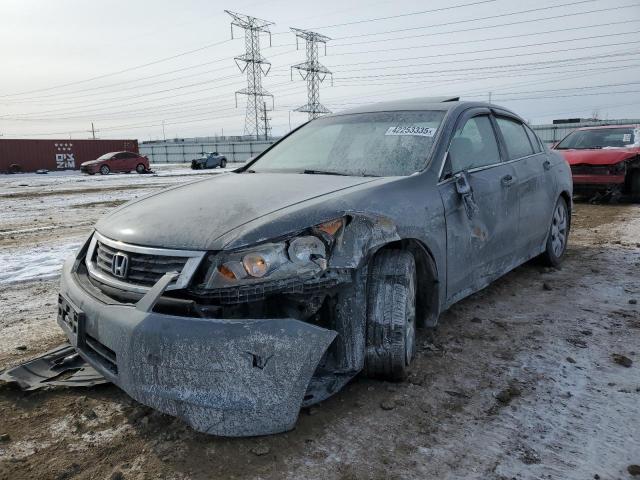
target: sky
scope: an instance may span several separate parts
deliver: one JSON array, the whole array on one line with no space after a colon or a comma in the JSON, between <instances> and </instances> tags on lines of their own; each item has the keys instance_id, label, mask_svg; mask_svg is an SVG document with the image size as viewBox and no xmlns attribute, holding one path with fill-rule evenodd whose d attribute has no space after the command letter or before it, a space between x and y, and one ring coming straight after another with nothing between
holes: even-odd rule
<instances>
[{"instance_id":1,"label":"sky","mask_svg":"<svg viewBox=\"0 0 640 480\"><path fill-rule=\"evenodd\" d=\"M281 135L307 120L307 114L294 110L307 102L306 82L295 72L292 79L290 66L306 61L303 44L296 50L296 39L289 27L313 30L331 38L319 61L334 73L321 84L320 102L334 112L378 101L429 96L459 96L464 100L487 100L515 111L532 124L550 123L552 119L572 117L640 118L640 0L442 0L438 2L378 0L269 1L167 0L112 0L105 2L78 0L1 0L0 5L0 59L0 138L90 138L92 121L98 138L136 138L141 141L183 137L244 134L245 98L233 92L246 87L246 78L233 59L245 51L243 31L236 28L231 40L230 18L225 9L271 21L271 36L261 35L261 51L272 67L261 83L273 96L273 111L269 112L273 135Z\"/></svg>"}]
</instances>

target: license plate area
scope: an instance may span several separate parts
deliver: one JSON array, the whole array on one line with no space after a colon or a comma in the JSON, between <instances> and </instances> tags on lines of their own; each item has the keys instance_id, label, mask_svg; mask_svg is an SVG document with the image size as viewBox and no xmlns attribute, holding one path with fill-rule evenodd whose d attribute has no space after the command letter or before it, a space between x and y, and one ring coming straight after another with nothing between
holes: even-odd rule
<instances>
[{"instance_id":1,"label":"license plate area","mask_svg":"<svg viewBox=\"0 0 640 480\"><path fill-rule=\"evenodd\" d=\"M59 293L58 302L58 314L57 318L59 325L67 332L71 344L76 347L78 346L78 338L80 338L84 331L85 319L85 314L76 305L63 295Z\"/></svg>"}]
</instances>

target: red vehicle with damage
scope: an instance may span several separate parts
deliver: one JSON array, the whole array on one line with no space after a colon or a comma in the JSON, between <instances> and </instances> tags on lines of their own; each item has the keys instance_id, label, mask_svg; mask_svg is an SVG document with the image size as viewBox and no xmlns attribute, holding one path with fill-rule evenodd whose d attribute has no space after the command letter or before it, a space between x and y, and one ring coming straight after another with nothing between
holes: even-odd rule
<instances>
[{"instance_id":1,"label":"red vehicle with damage","mask_svg":"<svg viewBox=\"0 0 640 480\"><path fill-rule=\"evenodd\" d=\"M99 172L104 176L112 172L127 172L135 171L140 174L148 172L150 170L148 157L137 154L136 152L123 151L119 152L111 152L103 155L94 160L82 163L79 169L84 173L92 175Z\"/></svg>"},{"instance_id":2,"label":"red vehicle with damage","mask_svg":"<svg viewBox=\"0 0 640 480\"><path fill-rule=\"evenodd\" d=\"M640 202L640 125L606 125L608 126L585 127L575 130L553 147L564 156L571 168L575 194L603 194L613 196L628 195L636 202Z\"/></svg>"}]
</instances>

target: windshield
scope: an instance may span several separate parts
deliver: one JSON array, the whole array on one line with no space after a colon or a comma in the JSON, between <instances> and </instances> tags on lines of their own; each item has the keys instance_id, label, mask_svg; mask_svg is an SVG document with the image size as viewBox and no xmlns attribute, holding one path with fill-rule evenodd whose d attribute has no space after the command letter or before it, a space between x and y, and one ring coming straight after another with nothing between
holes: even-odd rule
<instances>
[{"instance_id":1,"label":"windshield","mask_svg":"<svg viewBox=\"0 0 640 480\"><path fill-rule=\"evenodd\" d=\"M111 152L104 154L96 159L98 160L105 160L109 159L115 155L115 152Z\"/></svg>"},{"instance_id":2,"label":"windshield","mask_svg":"<svg viewBox=\"0 0 640 480\"><path fill-rule=\"evenodd\" d=\"M637 128L630 128L606 128L574 131L562 140L556 147L556 149L587 149L618 148L631 147L640 142L639 133Z\"/></svg>"},{"instance_id":3,"label":"windshield","mask_svg":"<svg viewBox=\"0 0 640 480\"><path fill-rule=\"evenodd\" d=\"M406 176L423 169L434 142L435 135L444 117L445 111L400 111L357 114L319 118L306 125L283 140L261 156L251 167L252 172L329 173L344 175L367 176Z\"/></svg>"}]
</instances>

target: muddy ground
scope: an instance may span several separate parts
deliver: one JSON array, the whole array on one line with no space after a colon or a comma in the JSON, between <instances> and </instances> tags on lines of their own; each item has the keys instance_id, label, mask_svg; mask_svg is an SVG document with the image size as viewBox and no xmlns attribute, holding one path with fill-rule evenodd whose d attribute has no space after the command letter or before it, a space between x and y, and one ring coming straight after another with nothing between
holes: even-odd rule
<instances>
[{"instance_id":1,"label":"muddy ground","mask_svg":"<svg viewBox=\"0 0 640 480\"><path fill-rule=\"evenodd\" d=\"M533 263L522 266L479 293L457 304L442 316L438 328L419 332L419 351L409 380L399 385L357 378L342 393L302 413L294 431L264 438L226 439L195 433L178 420L154 412L135 402L114 386L27 393L0 386L0 479L184 479L188 478L335 479L439 478L500 479L628 479L630 465L640 464L640 296L640 207L632 205L576 205L569 252L562 270L549 269ZM152 183L102 192L106 198L95 198L95 181L44 196L37 194L67 187L8 187L0 182L1 194L30 191L31 197L0 197L0 252L19 252L53 241L65 244L85 235L91 223L111 206L115 203L180 180L156 178ZM55 323L56 279L0 284L0 370L56 346L63 338ZM49 198L56 198L44 215L33 216L28 206L45 209Z\"/></svg>"}]
</instances>

